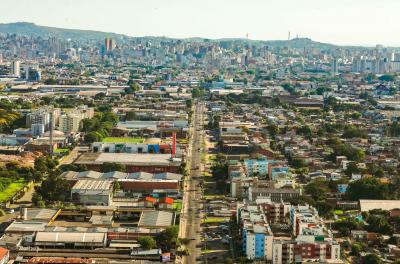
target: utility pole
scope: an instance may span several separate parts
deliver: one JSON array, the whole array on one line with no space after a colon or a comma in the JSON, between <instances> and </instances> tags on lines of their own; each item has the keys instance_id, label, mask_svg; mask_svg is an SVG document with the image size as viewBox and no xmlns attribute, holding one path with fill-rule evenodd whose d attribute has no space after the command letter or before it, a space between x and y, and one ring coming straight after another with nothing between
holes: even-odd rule
<instances>
[{"instance_id":1,"label":"utility pole","mask_svg":"<svg viewBox=\"0 0 400 264\"><path fill-rule=\"evenodd\" d=\"M51 157L53 156L54 152L53 132L54 128L54 110L53 106L50 106L49 111L50 109L49 131L50 149L50 153Z\"/></svg>"}]
</instances>

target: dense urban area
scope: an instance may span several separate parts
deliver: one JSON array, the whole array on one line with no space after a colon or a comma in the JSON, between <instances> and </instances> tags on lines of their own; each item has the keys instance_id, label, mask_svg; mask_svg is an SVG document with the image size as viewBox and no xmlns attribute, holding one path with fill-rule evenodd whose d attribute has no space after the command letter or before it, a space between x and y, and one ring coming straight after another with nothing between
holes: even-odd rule
<instances>
[{"instance_id":1,"label":"dense urban area","mask_svg":"<svg viewBox=\"0 0 400 264\"><path fill-rule=\"evenodd\" d=\"M283 41L255 41L248 39L173 39L161 37L129 37L111 33L53 30L27 23L16 23L0 27L0 254L0 263L222 263L266 263L281 264L320 263L328 264L361 263L365 264L400 263L400 74L400 50L379 45L370 48L337 46L296 37Z\"/></svg>"}]
</instances>

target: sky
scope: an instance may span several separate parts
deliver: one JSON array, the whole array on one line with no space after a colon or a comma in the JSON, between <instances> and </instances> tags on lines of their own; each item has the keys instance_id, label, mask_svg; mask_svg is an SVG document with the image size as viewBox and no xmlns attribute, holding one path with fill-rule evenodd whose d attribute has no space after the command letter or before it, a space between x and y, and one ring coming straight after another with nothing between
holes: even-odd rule
<instances>
[{"instance_id":1,"label":"sky","mask_svg":"<svg viewBox=\"0 0 400 264\"><path fill-rule=\"evenodd\" d=\"M364 45L373 46L380 44L387 46L400 46L400 0L0 0L0 23L21 22L31 22L41 25L67 28L95 30L120 33L132 36L163 36L179 38L194 37L217 38L245 38L247 34L250 39L269 40L288 39L289 30L292 37L307 37L317 41L342 45Z\"/></svg>"}]
</instances>

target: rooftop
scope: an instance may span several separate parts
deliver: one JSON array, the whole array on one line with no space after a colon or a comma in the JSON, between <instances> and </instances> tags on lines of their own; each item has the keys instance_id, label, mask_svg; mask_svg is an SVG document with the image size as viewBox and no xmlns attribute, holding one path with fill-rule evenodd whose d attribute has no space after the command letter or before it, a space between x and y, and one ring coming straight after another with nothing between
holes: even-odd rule
<instances>
[{"instance_id":1,"label":"rooftop","mask_svg":"<svg viewBox=\"0 0 400 264\"><path fill-rule=\"evenodd\" d=\"M77 190L110 190L112 187L112 181L96 180L80 180L75 183L75 184L72 188L72 189Z\"/></svg>"},{"instance_id":2,"label":"rooftop","mask_svg":"<svg viewBox=\"0 0 400 264\"><path fill-rule=\"evenodd\" d=\"M141 216L138 225L140 227L167 227L173 225L174 217L174 213L165 211L144 211Z\"/></svg>"},{"instance_id":3,"label":"rooftop","mask_svg":"<svg viewBox=\"0 0 400 264\"><path fill-rule=\"evenodd\" d=\"M128 165L147 166L181 166L181 158L175 158L171 159L171 154L150 154L128 153L83 153L77 160L75 163L78 164L102 164L106 162L111 162Z\"/></svg>"}]
</instances>

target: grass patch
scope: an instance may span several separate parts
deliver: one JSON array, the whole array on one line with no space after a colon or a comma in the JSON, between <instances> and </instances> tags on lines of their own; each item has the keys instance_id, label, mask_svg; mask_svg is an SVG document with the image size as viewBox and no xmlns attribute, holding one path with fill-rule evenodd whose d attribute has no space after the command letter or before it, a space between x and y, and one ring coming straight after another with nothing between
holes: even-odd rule
<instances>
[{"instance_id":1,"label":"grass patch","mask_svg":"<svg viewBox=\"0 0 400 264\"><path fill-rule=\"evenodd\" d=\"M9 200L19 191L25 187L26 183L24 179L20 179L20 180L13 182L7 186L4 190L0 192L0 202L5 202Z\"/></svg>"},{"instance_id":2,"label":"grass patch","mask_svg":"<svg viewBox=\"0 0 400 264\"><path fill-rule=\"evenodd\" d=\"M207 217L207 218L202 220L203 223L224 223L230 221L226 219L227 218L219 217Z\"/></svg>"},{"instance_id":3,"label":"grass patch","mask_svg":"<svg viewBox=\"0 0 400 264\"><path fill-rule=\"evenodd\" d=\"M211 177L212 175L212 174L208 172L204 172L204 176L207 177Z\"/></svg>"},{"instance_id":4,"label":"grass patch","mask_svg":"<svg viewBox=\"0 0 400 264\"><path fill-rule=\"evenodd\" d=\"M109 143L143 143L144 141L144 139L142 138L138 138L120 137L105 137L102 142Z\"/></svg>"},{"instance_id":5,"label":"grass patch","mask_svg":"<svg viewBox=\"0 0 400 264\"><path fill-rule=\"evenodd\" d=\"M182 201L174 201L174 204L172 206L173 209L179 212L181 211L182 207Z\"/></svg>"},{"instance_id":6,"label":"grass patch","mask_svg":"<svg viewBox=\"0 0 400 264\"><path fill-rule=\"evenodd\" d=\"M334 212L333 213L337 215L342 215L344 213L343 210L334 210Z\"/></svg>"},{"instance_id":7,"label":"grass patch","mask_svg":"<svg viewBox=\"0 0 400 264\"><path fill-rule=\"evenodd\" d=\"M214 194L210 195L204 195L203 198L206 199L211 199L209 200L218 199L222 199L226 196L225 195L221 195L217 194L214 195Z\"/></svg>"},{"instance_id":8,"label":"grass patch","mask_svg":"<svg viewBox=\"0 0 400 264\"><path fill-rule=\"evenodd\" d=\"M54 150L54 153L65 153L69 151L69 149L67 148L58 148Z\"/></svg>"}]
</instances>

